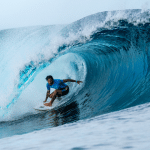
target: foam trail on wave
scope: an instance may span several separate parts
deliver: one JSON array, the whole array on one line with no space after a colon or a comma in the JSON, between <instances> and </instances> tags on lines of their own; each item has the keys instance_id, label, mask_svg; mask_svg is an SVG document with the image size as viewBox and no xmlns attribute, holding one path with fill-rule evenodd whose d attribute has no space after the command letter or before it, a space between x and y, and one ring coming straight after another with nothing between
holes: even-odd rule
<instances>
[{"instance_id":1,"label":"foam trail on wave","mask_svg":"<svg viewBox=\"0 0 150 150\"><path fill-rule=\"evenodd\" d=\"M84 61L81 57L74 53L68 53L66 54L61 56L57 59L50 65L44 69L42 69L34 79L28 86L28 87L23 90L22 93L15 104L12 105L14 106L9 108L9 113L3 112L4 113L3 120L13 120L23 115L33 113L36 111L33 108L38 105L43 103L43 101L44 101L47 89L46 88L46 82L45 77L48 75L54 75L52 76L56 79L69 79L67 78L84 81L86 77L86 66ZM59 102L59 106L60 105L63 103L65 103L69 96L74 94L77 95L77 93L81 90L84 85L84 82L82 85L78 85L75 83L66 83L69 85L70 89L70 91L68 95ZM53 91L52 89L51 92ZM13 115L13 119L12 117Z\"/></svg>"},{"instance_id":2,"label":"foam trail on wave","mask_svg":"<svg viewBox=\"0 0 150 150\"><path fill-rule=\"evenodd\" d=\"M20 75L20 71L21 69L32 61L36 64L36 62L41 60L42 56L40 54L41 49L46 49L46 48L49 44L51 37L55 35L62 27L52 26L46 27L38 27L24 28L14 29L4 30L0 31L0 35L1 35L0 41L1 45L0 44L1 53L0 58L1 60L0 65L0 69L1 73L0 76L3 80L0 81L1 86L0 91L0 100L1 98L0 105L2 111L6 106L9 106L12 101L16 96L15 92L14 94L14 89L16 89L19 81ZM51 57L54 57L53 56L54 51L52 54L51 52ZM56 49L54 53L57 53Z\"/></svg>"},{"instance_id":3,"label":"foam trail on wave","mask_svg":"<svg viewBox=\"0 0 150 150\"><path fill-rule=\"evenodd\" d=\"M83 45L89 42L93 39L92 35L98 31L108 30L114 27L118 27L118 25L124 25L126 22L135 24L141 23L145 23L149 21L149 17L150 11L148 10L144 11L140 10L127 10L123 11L104 12L89 16L75 22L65 27L60 29L60 28L53 31L53 28L49 27L44 27L27 29L27 28L23 30L17 29L1 31L1 35L6 38L1 38L0 43L3 43L0 48L2 49L2 53L0 56L2 61L0 63L0 71L2 72L0 77L4 80L0 82L1 83L0 96L1 101L0 102L1 110L7 106L12 102L14 103L13 99L15 98L17 99L21 94L28 86L32 82L36 76L41 70L43 69L39 68L40 64L47 65L52 58L57 58L55 57L67 50L69 51L71 48L79 45ZM35 74L31 75L32 74L26 74L25 69L27 65L31 65L31 68L35 66ZM21 82L22 90L18 89L18 85L20 85L20 81L22 81L23 76L20 76L20 72L25 72L24 74L27 78ZM123 19L125 21L119 21ZM28 71L32 71L32 69ZM16 93L18 94L16 97ZM80 50L83 51L83 49Z\"/></svg>"}]
</instances>

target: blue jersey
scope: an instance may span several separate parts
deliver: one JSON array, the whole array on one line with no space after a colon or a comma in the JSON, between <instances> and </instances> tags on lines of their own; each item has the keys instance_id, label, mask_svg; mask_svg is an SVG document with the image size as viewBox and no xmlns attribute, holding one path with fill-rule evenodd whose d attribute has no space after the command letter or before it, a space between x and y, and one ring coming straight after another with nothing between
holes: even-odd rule
<instances>
[{"instance_id":1,"label":"blue jersey","mask_svg":"<svg viewBox=\"0 0 150 150\"><path fill-rule=\"evenodd\" d=\"M63 80L58 79L54 79L54 84L52 85L47 84L49 83L46 84L47 90L50 90L50 88L59 89L63 89L68 85L64 83Z\"/></svg>"}]
</instances>

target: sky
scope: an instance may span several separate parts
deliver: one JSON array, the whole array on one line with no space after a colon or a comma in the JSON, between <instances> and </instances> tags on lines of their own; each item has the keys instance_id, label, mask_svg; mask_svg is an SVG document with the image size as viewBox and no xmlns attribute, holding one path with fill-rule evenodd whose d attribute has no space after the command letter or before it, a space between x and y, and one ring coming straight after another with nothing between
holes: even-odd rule
<instances>
[{"instance_id":1,"label":"sky","mask_svg":"<svg viewBox=\"0 0 150 150\"><path fill-rule=\"evenodd\" d=\"M30 26L45 25L67 24L68 24L80 19L89 15L94 14L99 12L116 10L133 9L150 9L150 0L0 0L0 30L4 29L22 27Z\"/></svg>"}]
</instances>

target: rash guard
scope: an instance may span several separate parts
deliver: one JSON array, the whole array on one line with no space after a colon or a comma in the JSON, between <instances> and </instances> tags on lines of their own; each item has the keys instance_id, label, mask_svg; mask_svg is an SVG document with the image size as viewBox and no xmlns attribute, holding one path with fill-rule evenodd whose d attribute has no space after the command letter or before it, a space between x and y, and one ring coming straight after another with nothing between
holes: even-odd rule
<instances>
[{"instance_id":1,"label":"rash guard","mask_svg":"<svg viewBox=\"0 0 150 150\"><path fill-rule=\"evenodd\" d=\"M59 90L62 89L66 88L67 84L64 83L63 80L58 79L54 79L54 81L53 85L49 85L48 83L46 84L47 90L50 90L50 88L59 89Z\"/></svg>"}]
</instances>

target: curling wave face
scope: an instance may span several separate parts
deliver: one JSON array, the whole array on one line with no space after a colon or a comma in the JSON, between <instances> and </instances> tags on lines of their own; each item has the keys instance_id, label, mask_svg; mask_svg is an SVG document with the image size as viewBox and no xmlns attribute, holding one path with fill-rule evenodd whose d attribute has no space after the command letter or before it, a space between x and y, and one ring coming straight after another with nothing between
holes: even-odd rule
<instances>
[{"instance_id":1,"label":"curling wave face","mask_svg":"<svg viewBox=\"0 0 150 150\"><path fill-rule=\"evenodd\" d=\"M149 71L150 31L150 22L149 18L150 14L149 10L143 12L142 10L126 10L124 11L120 11L104 12L89 16L66 26L58 26L36 27L19 29L15 29L0 31L1 38L0 39L1 59L0 66L1 74L0 76L2 80L0 82L1 86L0 95L1 100L0 105L0 121L7 121L14 120L35 114L33 107L44 100L46 90L45 83L46 85L45 77L50 74L57 78L63 79L66 78L71 78L84 81L82 85L70 84L71 91L68 96L64 100L60 102L59 107L54 109L62 113L56 116L62 120L58 125L86 118L88 118L105 113L107 113L144 103L149 102L149 82L150 78ZM64 120L64 118L69 118Z\"/></svg>"}]
</instances>

